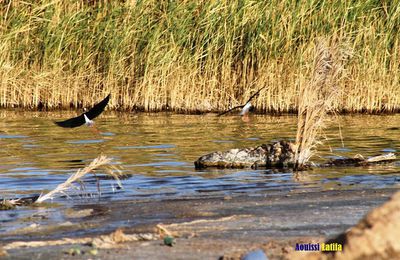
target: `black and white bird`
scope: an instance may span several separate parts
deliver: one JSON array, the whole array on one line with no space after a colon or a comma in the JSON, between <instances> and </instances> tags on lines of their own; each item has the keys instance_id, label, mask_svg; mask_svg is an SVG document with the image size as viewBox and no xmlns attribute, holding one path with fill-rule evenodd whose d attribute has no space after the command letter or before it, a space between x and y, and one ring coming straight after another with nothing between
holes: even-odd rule
<instances>
[{"instance_id":1,"label":"black and white bird","mask_svg":"<svg viewBox=\"0 0 400 260\"><path fill-rule=\"evenodd\" d=\"M58 126L66 128L73 128L78 127L82 125L92 126L95 124L94 123L93 119L97 117L103 112L109 101L110 97L111 94L110 94L100 102L99 103L95 105L88 111L76 117L68 119L64 121L59 121L54 123L58 125Z\"/></svg>"},{"instance_id":2,"label":"black and white bird","mask_svg":"<svg viewBox=\"0 0 400 260\"><path fill-rule=\"evenodd\" d=\"M251 101L252 99L258 95L259 95L260 91L266 87L262 87L264 88L260 88L256 93L252 95L244 105L237 106L230 109L226 111L219 114L217 115L220 116L224 115L236 109L240 108L242 109L239 115L244 116L246 116L250 110L252 106Z\"/></svg>"},{"instance_id":3,"label":"black and white bird","mask_svg":"<svg viewBox=\"0 0 400 260\"><path fill-rule=\"evenodd\" d=\"M243 116L247 115L250 110L252 106L251 102L249 100L244 106L241 111L239 115Z\"/></svg>"}]
</instances>

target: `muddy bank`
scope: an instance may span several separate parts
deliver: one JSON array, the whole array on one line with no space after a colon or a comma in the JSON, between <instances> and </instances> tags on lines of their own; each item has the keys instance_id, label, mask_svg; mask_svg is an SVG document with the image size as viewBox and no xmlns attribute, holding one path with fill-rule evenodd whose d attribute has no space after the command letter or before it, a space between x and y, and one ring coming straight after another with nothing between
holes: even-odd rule
<instances>
[{"instance_id":1,"label":"muddy bank","mask_svg":"<svg viewBox=\"0 0 400 260\"><path fill-rule=\"evenodd\" d=\"M303 242L322 241L338 234L355 224L370 210L386 201L397 189L359 190L345 190L304 192L283 192L274 195L256 194L252 196L214 196L203 198L186 198L165 200L102 202L91 205L74 206L72 210L79 212L85 211L90 214L72 215L68 221L75 225L70 229L34 230L16 230L12 233L1 234L0 239L3 246L14 240L49 240L69 237L94 236L111 232L121 226L127 234L154 232L156 224L161 223L171 231L179 234L174 247L163 246L161 240L125 243L122 248L106 249L99 249L97 255L89 257L105 259L213 259L223 256L230 257L237 257L251 249L263 248L271 259L280 259L292 251L296 243ZM37 259L60 258L87 259L89 254L74 256L64 253L65 250L77 247L77 245L65 245L8 250L8 259ZM78 245L85 252L89 252L90 247ZM95 232L91 232L91 227L103 227Z\"/></svg>"}]
</instances>

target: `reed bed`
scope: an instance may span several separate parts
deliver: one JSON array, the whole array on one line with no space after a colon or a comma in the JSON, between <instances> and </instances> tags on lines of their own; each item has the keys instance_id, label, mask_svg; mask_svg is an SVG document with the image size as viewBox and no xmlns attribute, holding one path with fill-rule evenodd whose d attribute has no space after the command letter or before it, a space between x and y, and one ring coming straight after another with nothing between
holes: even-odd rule
<instances>
[{"instance_id":1,"label":"reed bed","mask_svg":"<svg viewBox=\"0 0 400 260\"><path fill-rule=\"evenodd\" d=\"M391 112L399 110L400 87L399 72L400 45L399 40L400 9L397 1L254 1L246 0L196 1L192 0L170 1L121 1L111 0L75 1L69 0L15 1L8 0L0 2L0 107L44 108L48 109L90 106L111 92L112 96L109 108L125 110L138 109L148 111L170 110L180 112L223 111L244 102L258 89L268 85L255 104L259 112L295 112L298 106L297 97L303 80L312 76L312 68L306 66L313 58L313 42L320 37L327 37L338 42L350 42L355 53L348 67L351 74L337 86L346 90L332 103L339 111L358 112Z\"/></svg>"}]
</instances>

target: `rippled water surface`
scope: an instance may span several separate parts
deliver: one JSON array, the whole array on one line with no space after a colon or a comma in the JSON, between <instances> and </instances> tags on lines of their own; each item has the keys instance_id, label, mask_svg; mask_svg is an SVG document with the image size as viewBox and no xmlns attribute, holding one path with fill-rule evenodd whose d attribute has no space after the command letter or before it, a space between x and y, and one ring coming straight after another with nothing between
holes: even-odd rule
<instances>
[{"instance_id":1,"label":"rippled water surface","mask_svg":"<svg viewBox=\"0 0 400 260\"><path fill-rule=\"evenodd\" d=\"M296 129L296 116L279 116L253 115L247 123L237 116L217 117L213 115L181 115L161 113L152 114L138 113L105 113L96 120L99 133L88 127L65 129L57 126L52 122L77 115L70 112L47 113L43 112L22 112L0 111L0 147L0 198L18 198L47 192L66 180L69 176L90 163L95 158L102 154L112 158L113 164L121 169L126 176L121 180L124 189L117 189L116 183L108 178L102 177L102 172L97 172L98 179L90 174L84 178L85 193L69 191L68 195L56 199L43 208L21 207L15 210L0 211L0 232L12 237L13 231L29 227L33 221L42 225L60 224L66 219L60 209L78 205L119 200L159 200L192 197L199 198L203 197L239 195L271 195L324 190L398 188L400 181L400 164L396 163L367 167L347 167L319 168L295 174L290 170L215 169L195 170L193 162L200 156L213 151L257 145L283 139L293 141ZM314 160L320 162L332 158L359 155L368 156L389 152L397 153L400 146L400 115L382 116L360 116L342 116L339 123L332 123L324 133L327 139ZM137 217L130 222L142 223L144 221ZM123 222L116 222L119 226Z\"/></svg>"},{"instance_id":2,"label":"rippled water surface","mask_svg":"<svg viewBox=\"0 0 400 260\"><path fill-rule=\"evenodd\" d=\"M289 191L294 192L298 191L359 188L369 189L399 186L400 178L400 163L367 167L343 167L315 169L295 175L291 170L214 169L210 170L195 170L193 162L201 155L218 150L250 146L281 139L293 140L296 129L296 116L279 116L253 115L247 123L238 116L217 117L213 115L181 115L161 113L152 114L138 113L106 113L96 120L100 134L87 127L72 129L64 129L55 125L53 121L67 118L76 115L70 112L47 113L43 112L22 112L0 111L0 136L0 197L9 198L28 196L45 192L54 188L92 160L101 154L113 158L113 163L121 168L126 177L122 181L123 189L118 190L112 180L100 178L101 197L97 195L97 181L95 177L89 176L85 178L86 191L93 192L92 196L64 197L56 199L55 204L93 203L97 199L105 200L169 198L188 196L201 196L247 194L269 194ZM386 152L397 152L400 146L400 115L374 116L357 115L341 117L340 122L342 140L339 136L339 123L332 123L324 133L328 139L320 148L320 154L313 160L320 162L326 159L359 154L369 156ZM4 220L14 217L8 213Z\"/></svg>"},{"instance_id":3,"label":"rippled water surface","mask_svg":"<svg viewBox=\"0 0 400 260\"><path fill-rule=\"evenodd\" d=\"M369 167L314 169L295 178L290 170L275 171L267 170L195 170L193 163L199 156L213 151L250 146L281 139L292 140L295 135L296 116L270 116L256 115L251 117L248 123L235 116L219 117L212 115L181 115L160 113L154 114L104 114L97 121L100 135L88 127L69 129L60 128L53 124L54 120L68 118L73 113L15 112L1 111L0 136L1 149L0 182L0 194L4 197L11 197L22 194L37 194L55 187L78 169L85 166L93 159L102 154L112 157L116 165L120 166L126 178L122 180L123 190L113 189L113 182L108 180L100 180L105 194L110 194L110 199L133 198L137 197L195 195L202 196L211 193L244 193L258 191L265 192L288 189L331 189L337 187L360 185L372 188L395 185L400 181L399 164ZM322 161L326 158L360 155L368 156L386 152L396 152L400 145L400 116L343 116L340 121L342 141L340 137L338 123L333 123L325 133L328 139L320 148L320 155L313 160ZM96 182L94 177L87 177L88 186Z\"/></svg>"}]
</instances>

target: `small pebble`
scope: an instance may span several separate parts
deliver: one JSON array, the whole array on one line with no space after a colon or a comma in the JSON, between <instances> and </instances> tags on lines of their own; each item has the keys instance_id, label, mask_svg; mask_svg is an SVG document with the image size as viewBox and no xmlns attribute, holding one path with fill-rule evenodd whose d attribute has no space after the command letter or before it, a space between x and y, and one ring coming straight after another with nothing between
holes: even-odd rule
<instances>
[{"instance_id":1,"label":"small pebble","mask_svg":"<svg viewBox=\"0 0 400 260\"><path fill-rule=\"evenodd\" d=\"M245 256L240 259L242 260L268 260L268 258L263 251L264 250L259 249L257 250L255 250L251 251L245 255Z\"/></svg>"},{"instance_id":2,"label":"small pebble","mask_svg":"<svg viewBox=\"0 0 400 260\"><path fill-rule=\"evenodd\" d=\"M90 251L89 249L89 254L93 255L97 255L98 254L98 250L96 249L91 249Z\"/></svg>"},{"instance_id":3,"label":"small pebble","mask_svg":"<svg viewBox=\"0 0 400 260\"><path fill-rule=\"evenodd\" d=\"M166 236L164 239L164 245L171 246L172 246L176 243L175 242L174 238L170 236Z\"/></svg>"}]
</instances>

